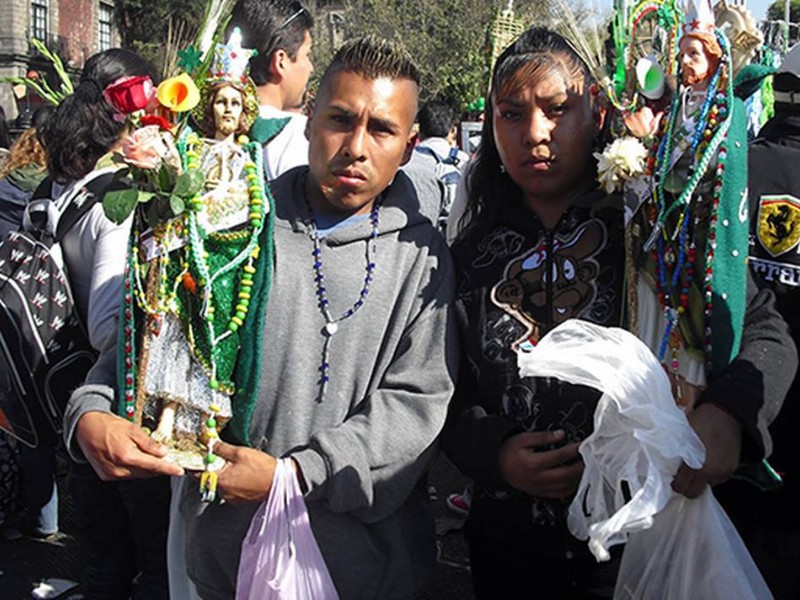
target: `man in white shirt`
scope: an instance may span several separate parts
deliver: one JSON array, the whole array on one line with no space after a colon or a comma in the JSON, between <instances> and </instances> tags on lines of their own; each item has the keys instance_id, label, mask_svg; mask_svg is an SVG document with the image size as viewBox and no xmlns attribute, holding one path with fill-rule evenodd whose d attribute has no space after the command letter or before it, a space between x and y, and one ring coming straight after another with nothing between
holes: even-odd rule
<instances>
[{"instance_id":1,"label":"man in white shirt","mask_svg":"<svg viewBox=\"0 0 800 600\"><path fill-rule=\"evenodd\" d=\"M286 120L278 135L259 137L259 125L254 126L253 138L264 140L264 168L266 180L272 180L293 167L308 164L308 142L305 136L306 118L300 111L303 105L306 86L313 69L310 57L312 43L313 17L301 2L289 0L239 0L234 8L230 27L239 27L242 32L244 46L257 49L258 54L250 59L250 75L257 87L259 103L259 115L261 119Z\"/></svg>"}]
</instances>

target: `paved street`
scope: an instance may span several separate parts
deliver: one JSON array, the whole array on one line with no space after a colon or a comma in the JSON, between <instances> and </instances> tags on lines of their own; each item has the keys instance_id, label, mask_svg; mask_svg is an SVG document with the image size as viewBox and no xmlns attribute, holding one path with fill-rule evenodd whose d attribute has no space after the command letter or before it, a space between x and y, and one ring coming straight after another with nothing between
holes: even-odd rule
<instances>
[{"instance_id":1,"label":"paved street","mask_svg":"<svg viewBox=\"0 0 800 600\"><path fill-rule=\"evenodd\" d=\"M32 597L32 591L43 579L58 578L76 581L80 578L81 557L76 534L74 511L65 490L65 476L59 478L60 486L61 508L60 521L62 532L52 540L40 541L24 538L13 541L0 541L0 598L7 600L24 600ZM465 544L461 532L462 521L447 510L445 500L448 493L463 490L464 479L444 457L440 456L431 469L430 485L437 519L437 534L441 550L435 578L425 591L426 600L468 600L472 598ZM81 600L79 588L57 597L63 600Z\"/></svg>"}]
</instances>

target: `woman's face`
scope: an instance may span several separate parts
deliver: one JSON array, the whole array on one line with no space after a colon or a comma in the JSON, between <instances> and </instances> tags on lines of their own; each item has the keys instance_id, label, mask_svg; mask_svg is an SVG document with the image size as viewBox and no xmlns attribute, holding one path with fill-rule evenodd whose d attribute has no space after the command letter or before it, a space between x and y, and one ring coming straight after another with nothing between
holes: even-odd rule
<instances>
[{"instance_id":1,"label":"woman's face","mask_svg":"<svg viewBox=\"0 0 800 600\"><path fill-rule=\"evenodd\" d=\"M528 205L533 208L542 203L569 204L576 190L584 187L594 177L590 163L596 129L588 90L583 75L568 76L561 67L553 67L531 77L531 82L514 82L495 93L493 115L494 135L501 160L509 176L521 189ZM511 79L521 77L520 70Z\"/></svg>"}]
</instances>

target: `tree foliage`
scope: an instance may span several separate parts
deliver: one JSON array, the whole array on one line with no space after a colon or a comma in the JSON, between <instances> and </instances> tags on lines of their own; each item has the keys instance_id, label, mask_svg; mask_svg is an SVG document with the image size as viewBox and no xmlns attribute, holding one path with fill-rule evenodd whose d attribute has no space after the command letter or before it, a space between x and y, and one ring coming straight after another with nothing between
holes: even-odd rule
<instances>
[{"instance_id":1,"label":"tree foliage","mask_svg":"<svg viewBox=\"0 0 800 600\"><path fill-rule=\"evenodd\" d=\"M490 25L498 11L505 7L506 2L487 0L344 0L345 39L371 33L401 42L413 56L422 73L421 100L436 98L445 100L462 111L469 103L486 94L489 78L490 41L488 35ZM548 2L530 0L515 3L514 10L525 24L530 24L545 13ZM315 40L315 57L318 65L325 65L335 49L319 30ZM318 29L328 27L324 19L318 19Z\"/></svg>"},{"instance_id":2,"label":"tree foliage","mask_svg":"<svg viewBox=\"0 0 800 600\"><path fill-rule=\"evenodd\" d=\"M321 2L313 0L304 0L304 4L314 13L316 24L314 39L314 59L316 70L311 86L318 80L336 49L330 28L332 7L341 19L345 39L372 33L401 42L413 56L422 71L421 97L423 101L433 98L446 100L460 111L485 94L489 80L490 40L488 33L494 18L507 4L507 0L342 0ZM186 36L176 44L188 43L185 38L197 31L207 0L117 0L118 19L124 47L133 48L160 67L164 66L168 34L171 24L174 39L176 25L183 23ZM518 0L512 4L515 12L525 26L548 22L552 0ZM577 20L586 19L588 12L578 0L572 0Z\"/></svg>"},{"instance_id":3,"label":"tree foliage","mask_svg":"<svg viewBox=\"0 0 800 600\"><path fill-rule=\"evenodd\" d=\"M769 6L767 13L768 19L773 20L783 20L785 15L785 0L777 0ZM800 23L800 0L790 0L790 22L795 23Z\"/></svg>"},{"instance_id":4,"label":"tree foliage","mask_svg":"<svg viewBox=\"0 0 800 600\"><path fill-rule=\"evenodd\" d=\"M181 45L186 42L187 38L195 33L200 25L207 0L116 0L116 15L123 46L134 50L144 57L152 61L159 69L163 68L169 39L174 43Z\"/></svg>"}]
</instances>

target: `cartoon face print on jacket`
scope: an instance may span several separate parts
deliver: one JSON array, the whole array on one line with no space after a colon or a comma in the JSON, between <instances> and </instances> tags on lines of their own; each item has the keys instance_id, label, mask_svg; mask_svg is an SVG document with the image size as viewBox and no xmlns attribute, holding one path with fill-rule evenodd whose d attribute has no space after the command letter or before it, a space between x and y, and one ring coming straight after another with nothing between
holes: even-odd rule
<instances>
[{"instance_id":1,"label":"cartoon face print on jacket","mask_svg":"<svg viewBox=\"0 0 800 600\"><path fill-rule=\"evenodd\" d=\"M580 317L585 310L591 307L597 293L596 279L601 269L595 257L606 246L607 234L604 226L600 220L590 220L567 235L554 234L550 245L543 232L538 244L507 264L503 278L494 287L491 294L492 302L526 326L526 335L514 343L514 350L521 343L527 340L538 341L549 321L553 327L571 318ZM548 308L548 296L550 292L552 304ZM547 260L548 253L552 254L552 261Z\"/></svg>"}]
</instances>

